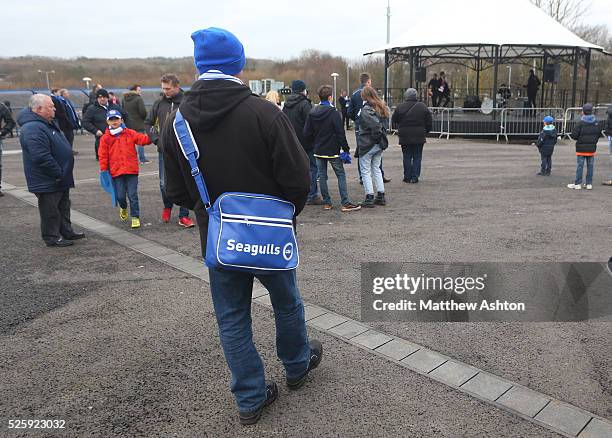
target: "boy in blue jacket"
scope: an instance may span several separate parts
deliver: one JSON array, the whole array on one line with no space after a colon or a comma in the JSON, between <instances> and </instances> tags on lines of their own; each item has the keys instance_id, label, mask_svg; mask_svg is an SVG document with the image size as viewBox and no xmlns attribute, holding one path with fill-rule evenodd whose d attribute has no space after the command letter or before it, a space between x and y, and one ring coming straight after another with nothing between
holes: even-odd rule
<instances>
[{"instance_id":1,"label":"boy in blue jacket","mask_svg":"<svg viewBox=\"0 0 612 438\"><path fill-rule=\"evenodd\" d=\"M554 121L553 117L547 116L543 119L544 125L542 132L541 132L537 141L537 146L541 156L541 170L536 174L543 176L550 176L552 164L552 156L557 140L557 132L555 126L553 125Z\"/></svg>"}]
</instances>

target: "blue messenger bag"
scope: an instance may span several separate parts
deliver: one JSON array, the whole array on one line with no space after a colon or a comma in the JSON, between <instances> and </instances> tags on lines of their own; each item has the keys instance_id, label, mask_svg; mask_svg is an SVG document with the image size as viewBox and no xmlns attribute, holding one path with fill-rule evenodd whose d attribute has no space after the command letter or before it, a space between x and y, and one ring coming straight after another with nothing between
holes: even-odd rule
<instances>
[{"instance_id":1,"label":"blue messenger bag","mask_svg":"<svg viewBox=\"0 0 612 438\"><path fill-rule=\"evenodd\" d=\"M262 274L272 274L279 271L296 269L299 263L298 249L293 226L295 207L291 202L270 195L236 192L227 192L220 195L212 206L203 176L198 166L199 150L189 125L178 109L173 125L175 134L183 154L190 164L192 175L209 218L205 264L211 268L222 268Z\"/></svg>"}]
</instances>

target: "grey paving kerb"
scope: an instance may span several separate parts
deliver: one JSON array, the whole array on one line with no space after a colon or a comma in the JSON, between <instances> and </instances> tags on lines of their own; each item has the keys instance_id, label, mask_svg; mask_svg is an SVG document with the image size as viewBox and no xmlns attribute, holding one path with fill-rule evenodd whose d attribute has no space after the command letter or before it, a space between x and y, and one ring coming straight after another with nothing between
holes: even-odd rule
<instances>
[{"instance_id":1,"label":"grey paving kerb","mask_svg":"<svg viewBox=\"0 0 612 438\"><path fill-rule=\"evenodd\" d=\"M305 316L308 325L382 356L412 370L499 407L507 410L566 436L612 436L612 422L565 403L455 360L403 339L398 339L370 328L364 324L315 305L305 303ZM209 282L207 272L199 261L97 220L73 210L73 222L120 244L189 274ZM270 308L271 302L266 290L259 286L253 293L253 303ZM10 194L34 205L36 198L25 191L9 186Z\"/></svg>"}]
</instances>

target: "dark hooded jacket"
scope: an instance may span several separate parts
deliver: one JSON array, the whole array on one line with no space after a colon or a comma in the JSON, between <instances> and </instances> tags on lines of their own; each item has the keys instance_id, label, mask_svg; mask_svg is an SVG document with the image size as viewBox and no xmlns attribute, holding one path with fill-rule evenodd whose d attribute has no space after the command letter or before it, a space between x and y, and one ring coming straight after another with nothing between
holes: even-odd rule
<instances>
[{"instance_id":1,"label":"dark hooded jacket","mask_svg":"<svg viewBox=\"0 0 612 438\"><path fill-rule=\"evenodd\" d=\"M163 146L161 141L160 143L160 135L165 125L166 120L170 114L178 108L182 101L184 94L184 92L181 88L175 96L169 98L162 94L161 99L156 100L153 105L144 122L145 128L145 132L157 147L158 152L162 152Z\"/></svg>"},{"instance_id":2,"label":"dark hooded jacket","mask_svg":"<svg viewBox=\"0 0 612 438\"><path fill-rule=\"evenodd\" d=\"M49 122L27 107L19 114L17 121L21 128L20 141L24 166L24 171L29 191L33 193L44 193L64 191L74 186L73 173L74 160L71 146L55 121Z\"/></svg>"},{"instance_id":3,"label":"dark hooded jacket","mask_svg":"<svg viewBox=\"0 0 612 438\"><path fill-rule=\"evenodd\" d=\"M264 194L276 196L292 202L296 209L296 216L303 209L310 186L309 159L301 146L288 118L277 106L253 94L247 86L224 80L198 80L185 95L180 106L181 113L189 124L200 153L198 161L212 203L224 192L232 191ZM205 251L208 220L188 163L181 151L173 129L175 111L169 117L162 132L167 197L176 204L195 210L200 232L203 255Z\"/></svg>"},{"instance_id":4,"label":"dark hooded jacket","mask_svg":"<svg viewBox=\"0 0 612 438\"><path fill-rule=\"evenodd\" d=\"M126 124L127 127L138 132L144 132L145 127L144 123L147 116L147 112L144 103L143 99L139 94L134 91L129 91L123 94L122 105L123 109L128 113L130 124Z\"/></svg>"},{"instance_id":5,"label":"dark hooded jacket","mask_svg":"<svg viewBox=\"0 0 612 438\"><path fill-rule=\"evenodd\" d=\"M15 127L15 122L13 119L11 112L7 106L0 102L0 139L10 133Z\"/></svg>"},{"instance_id":6,"label":"dark hooded jacket","mask_svg":"<svg viewBox=\"0 0 612 438\"><path fill-rule=\"evenodd\" d=\"M554 148L557 142L557 133L556 128L552 125L546 125L540 134L538 138L537 145L539 150L542 155L546 156L550 156L554 153Z\"/></svg>"},{"instance_id":7,"label":"dark hooded jacket","mask_svg":"<svg viewBox=\"0 0 612 438\"><path fill-rule=\"evenodd\" d=\"M304 137L303 132L306 121L306 119L312 108L312 103L306 96L300 93L293 93L287 97L282 111L287 115L300 142L305 151L310 153L313 149L313 145Z\"/></svg>"},{"instance_id":8,"label":"dark hooded jacket","mask_svg":"<svg viewBox=\"0 0 612 438\"><path fill-rule=\"evenodd\" d=\"M318 105L310 111L305 123L303 135L313 146L313 151L315 156L326 157L337 157L341 149L349 153L349 148L343 127L340 115L334 107L327 105Z\"/></svg>"},{"instance_id":9,"label":"dark hooded jacket","mask_svg":"<svg viewBox=\"0 0 612 438\"><path fill-rule=\"evenodd\" d=\"M612 136L612 106L607 109L607 119L606 126L605 135L610 136Z\"/></svg>"},{"instance_id":10,"label":"dark hooded jacket","mask_svg":"<svg viewBox=\"0 0 612 438\"><path fill-rule=\"evenodd\" d=\"M392 116L392 125L398 126L399 142L400 145L411 145L424 144L426 141L426 134L432 130L432 114L426 105L422 102L418 102L416 98L410 98L397 107Z\"/></svg>"},{"instance_id":11,"label":"dark hooded jacket","mask_svg":"<svg viewBox=\"0 0 612 438\"><path fill-rule=\"evenodd\" d=\"M594 116L590 115L588 116L582 116L581 120L572 128L571 136L576 142L576 151L577 155L595 155L598 140L601 135L601 128Z\"/></svg>"}]
</instances>

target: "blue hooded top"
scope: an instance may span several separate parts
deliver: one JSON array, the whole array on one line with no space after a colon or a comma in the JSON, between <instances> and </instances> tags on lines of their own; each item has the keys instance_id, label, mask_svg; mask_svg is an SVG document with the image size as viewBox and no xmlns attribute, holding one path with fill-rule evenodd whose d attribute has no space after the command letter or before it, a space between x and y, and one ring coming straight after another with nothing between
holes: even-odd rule
<instances>
[{"instance_id":1,"label":"blue hooded top","mask_svg":"<svg viewBox=\"0 0 612 438\"><path fill-rule=\"evenodd\" d=\"M49 122L34 112L30 108L26 108L19 114L17 121L21 128L20 141L23 153L24 170L29 191L33 193L44 193L64 191L74 186L73 174L74 160L70 144L55 122Z\"/></svg>"}]
</instances>

